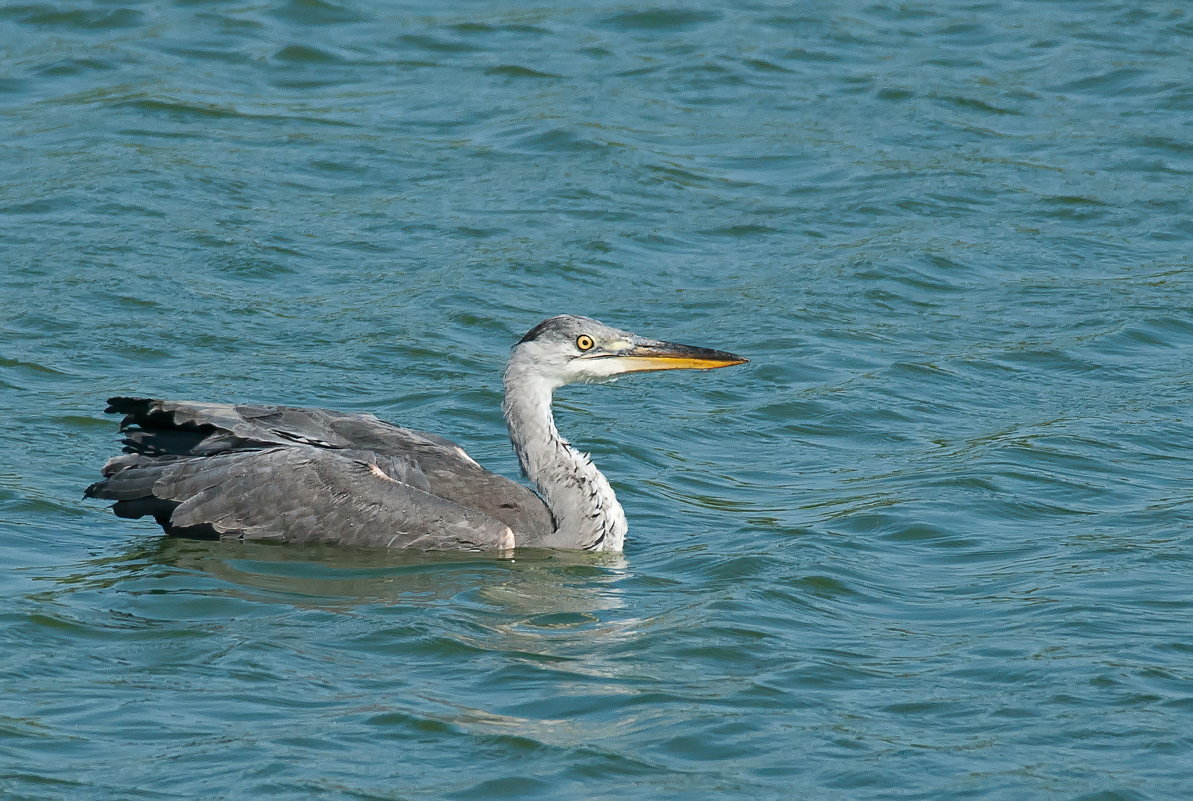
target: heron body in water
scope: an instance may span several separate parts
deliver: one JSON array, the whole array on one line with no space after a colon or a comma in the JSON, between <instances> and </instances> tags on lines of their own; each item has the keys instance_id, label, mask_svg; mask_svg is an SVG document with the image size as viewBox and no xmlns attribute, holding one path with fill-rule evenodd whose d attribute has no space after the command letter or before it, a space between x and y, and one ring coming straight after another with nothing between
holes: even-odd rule
<instances>
[{"instance_id":1,"label":"heron body in water","mask_svg":"<svg viewBox=\"0 0 1193 801\"><path fill-rule=\"evenodd\" d=\"M484 469L454 443L436 435L395 426L370 415L281 406L216 404L122 397L110 398L107 412L123 413L124 452L103 466L104 479L87 488L85 496L115 500L114 511L120 517L153 516L168 534L191 537L333 543L433 550L507 550L520 547L621 551L627 528L626 517L608 481L587 456L562 438L551 414L552 391L566 384L603 381L625 373L677 369L712 369L746 362L736 354L642 338L585 317L566 315L543 320L514 345L504 373L504 415L522 470L542 494Z\"/></svg>"}]
</instances>

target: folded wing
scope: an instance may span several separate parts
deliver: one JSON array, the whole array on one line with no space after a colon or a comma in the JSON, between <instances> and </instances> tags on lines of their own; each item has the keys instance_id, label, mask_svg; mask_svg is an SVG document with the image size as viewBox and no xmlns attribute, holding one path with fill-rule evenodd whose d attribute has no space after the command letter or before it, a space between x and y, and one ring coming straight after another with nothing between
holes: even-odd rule
<instances>
[{"instance_id":1,"label":"folded wing","mask_svg":"<svg viewBox=\"0 0 1193 801\"><path fill-rule=\"evenodd\" d=\"M136 453L114 458L105 468L106 479L88 489L88 495L115 500L114 511L122 517L154 516L170 533L197 537L332 543L435 550L487 550L514 547L512 529L495 519L389 477L379 466L333 452L309 447L279 447L257 450L228 452L204 457L151 458Z\"/></svg>"},{"instance_id":2,"label":"folded wing","mask_svg":"<svg viewBox=\"0 0 1193 801\"><path fill-rule=\"evenodd\" d=\"M105 479L87 488L88 496L114 499L116 514L128 517L153 516L169 533L196 536L348 543L431 549L505 548L515 535L518 545L531 544L554 530L549 511L538 496L525 487L481 468L463 450L444 438L387 424L374 416L295 407L197 403L123 397L110 399L107 411L123 413L124 454L109 461L104 470Z\"/></svg>"}]
</instances>

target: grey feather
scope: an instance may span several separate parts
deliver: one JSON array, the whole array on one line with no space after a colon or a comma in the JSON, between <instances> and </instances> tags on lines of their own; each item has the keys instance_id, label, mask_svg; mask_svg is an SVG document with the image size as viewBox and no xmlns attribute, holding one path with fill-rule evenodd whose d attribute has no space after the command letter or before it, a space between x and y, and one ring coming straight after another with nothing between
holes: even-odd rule
<instances>
[{"instance_id":1,"label":"grey feather","mask_svg":"<svg viewBox=\"0 0 1193 801\"><path fill-rule=\"evenodd\" d=\"M154 516L168 533L207 537L336 543L422 549L497 549L507 542L508 532L516 532L519 545L531 545L553 531L550 511L530 489L481 468L448 439L388 424L371 415L282 406L251 406L119 397L109 399L107 411L123 414L124 454L111 459L101 471L106 478L87 488L86 496L116 500L114 510L121 517Z\"/></svg>"}]
</instances>

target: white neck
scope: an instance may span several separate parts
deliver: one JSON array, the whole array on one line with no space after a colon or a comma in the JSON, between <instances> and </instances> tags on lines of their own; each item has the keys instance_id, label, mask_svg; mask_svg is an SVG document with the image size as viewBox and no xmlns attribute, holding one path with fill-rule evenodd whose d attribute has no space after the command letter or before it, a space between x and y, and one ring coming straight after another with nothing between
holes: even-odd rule
<instances>
[{"instance_id":1,"label":"white neck","mask_svg":"<svg viewBox=\"0 0 1193 801\"><path fill-rule=\"evenodd\" d=\"M503 409L511 440L525 475L537 486L554 518L555 528L553 535L542 543L544 547L575 548L597 551L621 551L628 526L624 512L607 480L594 465L589 456L573 448L557 431L551 408L553 385L529 365L511 359L504 376L505 394Z\"/></svg>"}]
</instances>

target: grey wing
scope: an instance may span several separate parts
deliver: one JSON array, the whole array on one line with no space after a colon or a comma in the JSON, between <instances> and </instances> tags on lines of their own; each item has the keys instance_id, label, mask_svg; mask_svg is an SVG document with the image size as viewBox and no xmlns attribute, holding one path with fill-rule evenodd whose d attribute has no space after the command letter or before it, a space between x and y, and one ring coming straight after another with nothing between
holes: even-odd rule
<instances>
[{"instance_id":1,"label":"grey wing","mask_svg":"<svg viewBox=\"0 0 1193 801\"><path fill-rule=\"evenodd\" d=\"M106 479L87 489L88 496L117 500L113 510L122 517L154 516L169 533L189 536L345 544L433 550L504 550L516 546L512 530L500 521L389 477L378 466L336 452L310 447L279 447L196 457L174 456L164 458L130 454L114 458L105 468Z\"/></svg>"},{"instance_id":2,"label":"grey wing","mask_svg":"<svg viewBox=\"0 0 1193 801\"><path fill-rule=\"evenodd\" d=\"M234 449L300 444L326 448L371 450L395 455L421 450L442 451L441 457L476 465L462 450L444 438L388 424L369 414L349 413L317 408L246 404L229 404L128 397L109 398L106 412L124 414L120 429L139 428L129 432L130 444L153 451L197 455L206 455Z\"/></svg>"},{"instance_id":3,"label":"grey wing","mask_svg":"<svg viewBox=\"0 0 1193 801\"><path fill-rule=\"evenodd\" d=\"M267 405L239 405L123 397L109 398L107 411L125 414L121 427L126 430L125 450L153 455L209 455L237 449L303 445L341 451L377 464L393 478L470 509L476 509L505 523L518 533L541 537L554 530L554 521L542 500L529 488L481 468L462 448L443 437L393 425L370 414L347 413L323 409Z\"/></svg>"}]
</instances>

